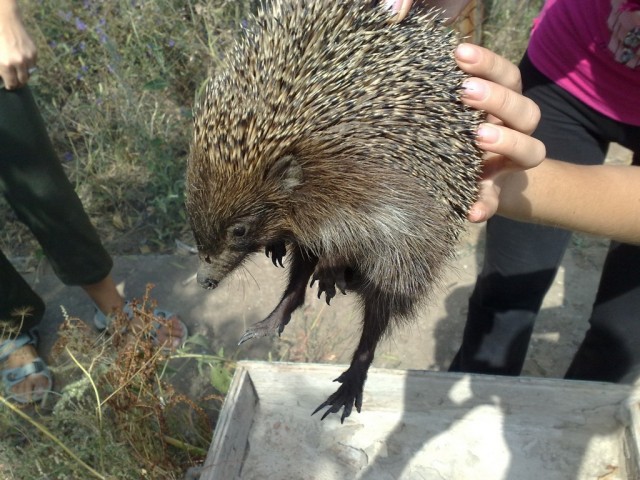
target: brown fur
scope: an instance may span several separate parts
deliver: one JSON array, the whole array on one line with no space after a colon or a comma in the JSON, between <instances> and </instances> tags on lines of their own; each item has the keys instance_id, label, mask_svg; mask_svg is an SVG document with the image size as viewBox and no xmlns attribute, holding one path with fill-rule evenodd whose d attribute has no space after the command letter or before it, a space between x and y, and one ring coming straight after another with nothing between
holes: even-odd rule
<instances>
[{"instance_id":1,"label":"brown fur","mask_svg":"<svg viewBox=\"0 0 640 480\"><path fill-rule=\"evenodd\" d=\"M378 341L387 330L391 319L409 318L431 290L452 253L469 206L475 200L481 156L474 144L474 133L481 115L464 107L457 99L464 76L452 58L455 38L430 11L416 9L401 25L390 25L388 13L364 0L344 2L329 0L273 0L269 10L259 14L254 27L229 55L223 74L208 83L196 113L194 134L187 174L187 208L202 261L198 279L205 288L214 288L250 254L265 248L275 263L281 260L285 243L289 247L290 280L282 299L269 317L249 330L242 340L283 330L293 310L302 304L310 276L317 278L329 301L335 285L355 291L362 301L364 313L362 338L349 368L339 379L343 386L320 407L328 406L327 414L344 408L343 421L354 405L360 410L362 387Z\"/></svg>"}]
</instances>

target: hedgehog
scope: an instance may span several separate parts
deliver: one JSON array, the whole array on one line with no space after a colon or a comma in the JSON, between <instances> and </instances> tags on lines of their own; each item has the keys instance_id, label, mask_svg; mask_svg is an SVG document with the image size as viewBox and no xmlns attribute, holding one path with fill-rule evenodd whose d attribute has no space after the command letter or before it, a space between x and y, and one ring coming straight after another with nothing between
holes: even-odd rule
<instances>
[{"instance_id":1,"label":"hedgehog","mask_svg":"<svg viewBox=\"0 0 640 480\"><path fill-rule=\"evenodd\" d=\"M393 13L367 0L273 0L258 11L241 37L226 56L219 74L207 81L194 109L194 128L187 169L186 208L199 255L198 284L212 290L252 254L263 250L276 266L288 263L288 282L280 301L266 318L249 328L239 341L281 333L295 310L303 304L308 287L318 282L318 298L324 294L328 304L338 291L356 294L362 311L361 337L348 367L336 380L341 386L312 413L326 409L321 419L342 409L341 422L355 409L360 412L365 381L378 343L394 326L410 319L428 298L455 249L456 242L464 228L467 211L476 199L482 158L474 137L483 115L463 105L459 100L465 75L452 58L458 36L446 26L441 12L416 5L409 17L399 24L390 21Z\"/></svg>"}]
</instances>

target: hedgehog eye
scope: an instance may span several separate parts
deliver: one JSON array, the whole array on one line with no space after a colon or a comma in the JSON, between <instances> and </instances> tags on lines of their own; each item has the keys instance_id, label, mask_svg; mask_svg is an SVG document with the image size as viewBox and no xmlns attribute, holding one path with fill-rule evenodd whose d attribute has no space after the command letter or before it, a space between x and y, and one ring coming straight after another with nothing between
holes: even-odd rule
<instances>
[{"instance_id":1,"label":"hedgehog eye","mask_svg":"<svg viewBox=\"0 0 640 480\"><path fill-rule=\"evenodd\" d=\"M240 225L235 227L234 227L232 232L235 237L241 237L245 236L246 232L246 227L242 225Z\"/></svg>"},{"instance_id":2,"label":"hedgehog eye","mask_svg":"<svg viewBox=\"0 0 640 480\"><path fill-rule=\"evenodd\" d=\"M211 259L209 255L205 255L204 257L204 261L208 264L211 264L212 263Z\"/></svg>"}]
</instances>

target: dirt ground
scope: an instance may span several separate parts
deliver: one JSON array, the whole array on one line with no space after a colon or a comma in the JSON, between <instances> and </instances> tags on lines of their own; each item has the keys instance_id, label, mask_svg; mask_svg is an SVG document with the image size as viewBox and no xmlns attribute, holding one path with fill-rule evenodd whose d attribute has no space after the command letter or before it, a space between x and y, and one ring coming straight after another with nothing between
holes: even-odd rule
<instances>
[{"instance_id":1,"label":"dirt ground","mask_svg":"<svg viewBox=\"0 0 640 480\"><path fill-rule=\"evenodd\" d=\"M280 338L261 338L236 346L245 328L265 317L278 301L286 280L286 270L274 267L266 257L257 254L243 272L234 275L214 291L205 291L198 286L193 276L197 266L196 256L170 255L116 256L114 275L128 298L142 298L147 283L155 284L151 294L161 307L179 313L192 333L200 333L210 340L212 353L223 347L226 355L240 358L347 363L358 340L360 316L351 296L337 296L329 306L315 297L315 290L310 289L305 306L296 313ZM458 255L429 304L414 322L396 327L394 333L379 345L374 365L379 367L446 370L459 344L467 312L467 303L480 265L483 239L484 226L471 226L458 248ZM525 374L536 376L561 376L587 328L587 320L598 283L599 273L608 245L606 240L579 235L575 236L539 315L525 367ZM62 320L61 306L71 315L89 321L94 313L81 288L63 286L46 264L28 276L36 291L40 293L48 306L43 323L43 342L46 350L55 336L55 330Z\"/></svg>"}]
</instances>

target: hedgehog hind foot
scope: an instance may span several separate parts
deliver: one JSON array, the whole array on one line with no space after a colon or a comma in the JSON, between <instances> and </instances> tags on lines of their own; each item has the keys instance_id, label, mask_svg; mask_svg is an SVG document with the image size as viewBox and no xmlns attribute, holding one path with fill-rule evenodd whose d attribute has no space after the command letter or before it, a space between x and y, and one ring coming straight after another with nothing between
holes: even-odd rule
<instances>
[{"instance_id":1,"label":"hedgehog hind foot","mask_svg":"<svg viewBox=\"0 0 640 480\"><path fill-rule=\"evenodd\" d=\"M366 371L362 372L356 367L352 366L334 380L342 384L329 398L315 409L312 415L329 406L320 419L323 420L331 413L338 413L342 408L341 423L350 415L354 406L359 414L361 410L363 395L364 383L366 376Z\"/></svg>"},{"instance_id":2,"label":"hedgehog hind foot","mask_svg":"<svg viewBox=\"0 0 640 480\"><path fill-rule=\"evenodd\" d=\"M320 298L324 292L327 305L330 305L330 301L334 298L338 290L344 295L346 295L346 291L351 288L350 285L353 281L353 273L352 269L347 267L323 266L318 266L311 277L310 287L313 287L316 282L318 282L318 291L317 298Z\"/></svg>"}]
</instances>

